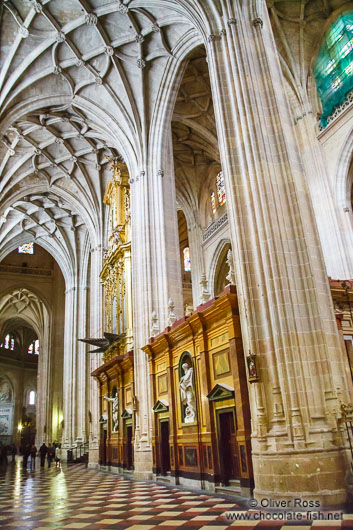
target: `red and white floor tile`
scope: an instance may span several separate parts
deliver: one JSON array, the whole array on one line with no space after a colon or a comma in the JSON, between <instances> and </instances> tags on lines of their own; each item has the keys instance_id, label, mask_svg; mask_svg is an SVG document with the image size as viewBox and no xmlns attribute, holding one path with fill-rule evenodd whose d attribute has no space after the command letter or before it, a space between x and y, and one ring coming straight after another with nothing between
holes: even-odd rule
<instances>
[{"instance_id":1,"label":"red and white floor tile","mask_svg":"<svg viewBox=\"0 0 353 530\"><path fill-rule=\"evenodd\" d=\"M289 521L259 520L260 514L257 510L248 511L245 504L235 502L229 498L214 496L149 482L136 481L121 476L88 469L81 465L65 466L61 469L37 467L35 471L23 470L20 458L15 465L10 464L4 469L0 469L0 526L1 530L28 529L44 530L55 529L84 529L91 530L102 529L155 530L175 530L184 528L210 530L221 530L234 527L245 530L264 528L268 530L275 529L308 530L329 529L353 529L353 515L342 512L342 521ZM245 520L249 516L254 520Z\"/></svg>"}]
</instances>

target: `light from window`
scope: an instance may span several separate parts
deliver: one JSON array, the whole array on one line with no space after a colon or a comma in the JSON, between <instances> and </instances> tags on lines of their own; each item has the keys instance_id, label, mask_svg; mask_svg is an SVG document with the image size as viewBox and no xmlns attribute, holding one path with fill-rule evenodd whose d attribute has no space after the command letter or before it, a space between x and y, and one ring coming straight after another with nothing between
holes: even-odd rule
<instances>
[{"instance_id":1,"label":"light from window","mask_svg":"<svg viewBox=\"0 0 353 530\"><path fill-rule=\"evenodd\" d=\"M8 333L5 337L4 341L1 345L1 347L4 347L5 349L14 350L15 342L13 337L9 334Z\"/></svg>"},{"instance_id":2,"label":"light from window","mask_svg":"<svg viewBox=\"0 0 353 530\"><path fill-rule=\"evenodd\" d=\"M28 404L31 405L35 405L35 390L34 392L33 390L29 392L29 399Z\"/></svg>"},{"instance_id":3,"label":"light from window","mask_svg":"<svg viewBox=\"0 0 353 530\"><path fill-rule=\"evenodd\" d=\"M31 243L25 244L21 246L18 247L18 253L23 254L34 254L34 244L32 241Z\"/></svg>"},{"instance_id":4,"label":"light from window","mask_svg":"<svg viewBox=\"0 0 353 530\"><path fill-rule=\"evenodd\" d=\"M212 213L215 214L216 212L216 207L215 192L211 192L211 203Z\"/></svg>"},{"instance_id":5,"label":"light from window","mask_svg":"<svg viewBox=\"0 0 353 530\"><path fill-rule=\"evenodd\" d=\"M353 11L339 16L326 33L313 71L323 110L321 117L321 124L324 128L327 124L327 119L332 113L335 107L343 103L346 96L353 88L353 39L352 35L353 29Z\"/></svg>"},{"instance_id":6,"label":"light from window","mask_svg":"<svg viewBox=\"0 0 353 530\"><path fill-rule=\"evenodd\" d=\"M29 345L28 350L28 354L32 354L39 355L39 341L40 340L36 339Z\"/></svg>"},{"instance_id":7,"label":"light from window","mask_svg":"<svg viewBox=\"0 0 353 530\"><path fill-rule=\"evenodd\" d=\"M189 247L185 247L183 252L184 258L184 270L187 271L191 271L190 251L189 248Z\"/></svg>"},{"instance_id":8,"label":"light from window","mask_svg":"<svg viewBox=\"0 0 353 530\"><path fill-rule=\"evenodd\" d=\"M224 180L223 173L224 172L220 171L216 178L216 186L217 188L218 202L221 207L226 202L226 198Z\"/></svg>"}]
</instances>

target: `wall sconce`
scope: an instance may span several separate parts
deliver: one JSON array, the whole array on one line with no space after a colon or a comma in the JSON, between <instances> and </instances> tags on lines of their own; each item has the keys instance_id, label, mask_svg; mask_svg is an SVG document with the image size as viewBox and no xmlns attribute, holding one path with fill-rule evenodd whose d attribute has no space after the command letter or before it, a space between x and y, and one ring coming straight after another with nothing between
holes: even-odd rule
<instances>
[{"instance_id":1,"label":"wall sconce","mask_svg":"<svg viewBox=\"0 0 353 530\"><path fill-rule=\"evenodd\" d=\"M23 426L20 422L18 425L18 431L20 434L23 428Z\"/></svg>"},{"instance_id":2,"label":"wall sconce","mask_svg":"<svg viewBox=\"0 0 353 530\"><path fill-rule=\"evenodd\" d=\"M257 367L256 362L256 355L251 353L249 349L249 353L247 357L246 356L248 371L248 379L250 383L257 382L259 379Z\"/></svg>"}]
</instances>

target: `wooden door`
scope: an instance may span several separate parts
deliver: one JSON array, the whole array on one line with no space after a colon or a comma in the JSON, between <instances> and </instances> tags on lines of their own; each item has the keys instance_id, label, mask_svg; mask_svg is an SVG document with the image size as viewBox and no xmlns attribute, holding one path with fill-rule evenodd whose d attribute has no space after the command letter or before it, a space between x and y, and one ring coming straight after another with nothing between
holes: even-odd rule
<instances>
[{"instance_id":1,"label":"wooden door","mask_svg":"<svg viewBox=\"0 0 353 530\"><path fill-rule=\"evenodd\" d=\"M219 413L219 434L218 439L220 460L221 472L221 480L225 485L229 485L229 480L239 478L238 452L237 451L236 436L235 423L233 411L226 411L228 412Z\"/></svg>"},{"instance_id":2,"label":"wooden door","mask_svg":"<svg viewBox=\"0 0 353 530\"><path fill-rule=\"evenodd\" d=\"M133 453L132 434L132 425L128 425L130 426L127 426L127 469L132 469L133 463Z\"/></svg>"},{"instance_id":3,"label":"wooden door","mask_svg":"<svg viewBox=\"0 0 353 530\"><path fill-rule=\"evenodd\" d=\"M170 470L170 458L169 435L169 421L160 422L160 443L161 465L161 474L166 475Z\"/></svg>"}]
</instances>

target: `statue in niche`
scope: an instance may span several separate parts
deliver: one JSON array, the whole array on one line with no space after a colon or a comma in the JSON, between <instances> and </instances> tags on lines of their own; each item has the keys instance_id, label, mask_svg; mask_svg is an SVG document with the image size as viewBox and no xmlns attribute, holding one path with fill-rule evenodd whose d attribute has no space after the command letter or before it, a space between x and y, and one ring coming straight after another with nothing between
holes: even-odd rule
<instances>
[{"instance_id":1,"label":"statue in niche","mask_svg":"<svg viewBox=\"0 0 353 530\"><path fill-rule=\"evenodd\" d=\"M118 432L119 420L119 413L118 415L119 409L119 403L118 394L117 392L115 396L111 398L107 396L103 397L108 401L112 402L112 424L113 422L112 430L113 434Z\"/></svg>"},{"instance_id":2,"label":"statue in niche","mask_svg":"<svg viewBox=\"0 0 353 530\"><path fill-rule=\"evenodd\" d=\"M11 402L11 391L9 383L5 380L1 380L3 381L0 381L0 402Z\"/></svg>"},{"instance_id":3,"label":"statue in niche","mask_svg":"<svg viewBox=\"0 0 353 530\"><path fill-rule=\"evenodd\" d=\"M182 368L184 371L184 375L180 379L179 383L182 403L185 407L183 412L184 414L183 423L192 423L196 422L196 399L193 378L193 367L186 362L182 364Z\"/></svg>"},{"instance_id":4,"label":"statue in niche","mask_svg":"<svg viewBox=\"0 0 353 530\"><path fill-rule=\"evenodd\" d=\"M9 425L8 418L4 417L0 418L0 435L7 435L9 432Z\"/></svg>"}]
</instances>

